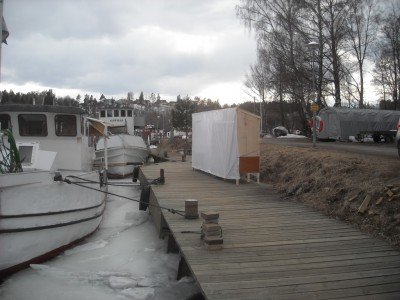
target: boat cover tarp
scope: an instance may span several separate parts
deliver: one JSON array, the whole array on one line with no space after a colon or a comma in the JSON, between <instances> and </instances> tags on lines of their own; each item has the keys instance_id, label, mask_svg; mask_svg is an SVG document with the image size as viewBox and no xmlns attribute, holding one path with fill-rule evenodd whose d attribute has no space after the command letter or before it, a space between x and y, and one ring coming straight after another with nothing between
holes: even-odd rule
<instances>
[{"instance_id":1,"label":"boat cover tarp","mask_svg":"<svg viewBox=\"0 0 400 300\"><path fill-rule=\"evenodd\" d=\"M127 134L118 134L114 135L110 135L108 138L107 145L108 148L140 148L147 149L146 145L143 139L139 136L135 136ZM104 138L100 138L96 146L96 150L103 150L104 148Z\"/></svg>"},{"instance_id":2,"label":"boat cover tarp","mask_svg":"<svg viewBox=\"0 0 400 300\"><path fill-rule=\"evenodd\" d=\"M385 110L365 109L337 108L332 107L322 108L318 115L323 122L323 127L322 131L318 133L318 137L322 139L326 139L330 138L347 140L351 136L355 136L360 133L370 133L380 131L387 131L394 130L400 117L400 111Z\"/></svg>"},{"instance_id":3,"label":"boat cover tarp","mask_svg":"<svg viewBox=\"0 0 400 300\"><path fill-rule=\"evenodd\" d=\"M237 135L237 108L229 108L227 109L216 110L192 114L192 167L225 179L240 179L239 168L239 151Z\"/></svg>"}]
</instances>

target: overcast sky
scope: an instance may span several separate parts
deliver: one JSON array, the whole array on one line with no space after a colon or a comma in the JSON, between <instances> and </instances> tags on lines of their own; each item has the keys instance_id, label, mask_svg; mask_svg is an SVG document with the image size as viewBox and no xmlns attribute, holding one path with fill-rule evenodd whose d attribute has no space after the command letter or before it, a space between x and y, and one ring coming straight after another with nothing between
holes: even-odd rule
<instances>
[{"instance_id":1,"label":"overcast sky","mask_svg":"<svg viewBox=\"0 0 400 300\"><path fill-rule=\"evenodd\" d=\"M254 38L244 27L236 16L234 7L239 1L229 0L73 0L4 0L4 15L10 34L7 45L2 46L2 75L1 90L10 89L23 92L36 91L52 88L58 96L67 95L74 97L78 94L93 94L97 99L102 92L106 97L126 97L127 91L133 91L136 99L142 90L145 94L160 93L162 99L175 100L178 94L219 100L221 104L239 103L251 99L245 92L243 81L250 64L254 63L256 55L256 43Z\"/></svg>"}]
</instances>

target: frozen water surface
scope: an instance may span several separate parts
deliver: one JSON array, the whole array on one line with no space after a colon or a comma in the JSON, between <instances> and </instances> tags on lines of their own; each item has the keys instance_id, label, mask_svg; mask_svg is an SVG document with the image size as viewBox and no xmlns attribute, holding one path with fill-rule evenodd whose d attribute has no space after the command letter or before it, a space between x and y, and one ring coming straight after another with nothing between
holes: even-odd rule
<instances>
[{"instance_id":1,"label":"frozen water surface","mask_svg":"<svg viewBox=\"0 0 400 300\"><path fill-rule=\"evenodd\" d=\"M97 231L82 243L67 251L50 261L34 265L9 277L0 287L0 298L6 300L14 300L25 299L38 300L55 299L59 300L74 299L94 299L98 300L107 299L164 299L168 300L185 299L199 291L193 279L186 277L177 282L176 278L179 259L179 254L166 254L166 241L158 238L154 225L147 212L139 211L137 202L110 196L108 200L102 223ZM140 194L136 187L110 187L110 191L134 198L139 198Z\"/></svg>"}]
</instances>

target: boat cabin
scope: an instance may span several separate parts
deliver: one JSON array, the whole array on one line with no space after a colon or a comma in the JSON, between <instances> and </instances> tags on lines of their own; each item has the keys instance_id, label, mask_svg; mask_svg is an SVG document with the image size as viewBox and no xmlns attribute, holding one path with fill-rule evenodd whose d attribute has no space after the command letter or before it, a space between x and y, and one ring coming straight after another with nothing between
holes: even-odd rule
<instances>
[{"instance_id":1,"label":"boat cabin","mask_svg":"<svg viewBox=\"0 0 400 300\"><path fill-rule=\"evenodd\" d=\"M114 133L127 133L135 136L135 129L143 128L144 124L144 111L135 108L127 107L122 107L120 108L104 108L99 111L98 119L107 123L110 124L109 130Z\"/></svg>"},{"instance_id":2,"label":"boat cabin","mask_svg":"<svg viewBox=\"0 0 400 300\"><path fill-rule=\"evenodd\" d=\"M55 156L51 162L52 168L70 170L91 170L91 167L94 155L94 148L88 134L88 127L83 116L85 112L81 109L76 107L50 106L36 105L20 105L13 104L9 105L0 105L0 120L1 130L10 129L12 132L22 160L22 165L24 169L35 169L40 161L43 165L43 159L51 160L51 156ZM41 159L39 151L45 151Z\"/></svg>"}]
</instances>

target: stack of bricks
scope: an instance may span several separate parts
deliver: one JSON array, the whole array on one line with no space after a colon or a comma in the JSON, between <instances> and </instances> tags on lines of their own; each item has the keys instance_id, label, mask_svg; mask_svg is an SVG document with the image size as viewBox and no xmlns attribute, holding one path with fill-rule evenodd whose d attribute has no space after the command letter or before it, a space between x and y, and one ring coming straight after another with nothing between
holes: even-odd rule
<instances>
[{"instance_id":1,"label":"stack of bricks","mask_svg":"<svg viewBox=\"0 0 400 300\"><path fill-rule=\"evenodd\" d=\"M204 241L207 250L218 250L222 249L223 244L222 231L221 227L219 224L219 213L215 212L201 212L201 216L203 219L202 229L201 233L201 237Z\"/></svg>"}]
</instances>

